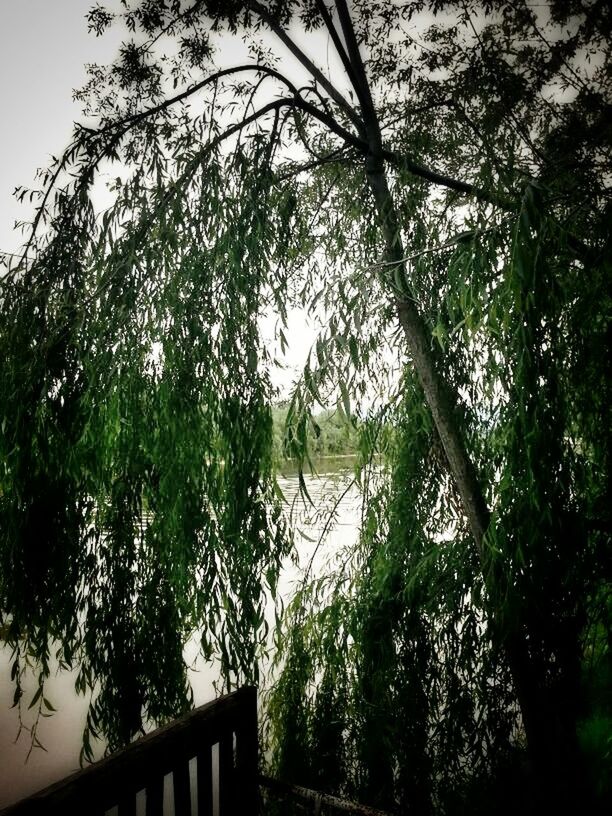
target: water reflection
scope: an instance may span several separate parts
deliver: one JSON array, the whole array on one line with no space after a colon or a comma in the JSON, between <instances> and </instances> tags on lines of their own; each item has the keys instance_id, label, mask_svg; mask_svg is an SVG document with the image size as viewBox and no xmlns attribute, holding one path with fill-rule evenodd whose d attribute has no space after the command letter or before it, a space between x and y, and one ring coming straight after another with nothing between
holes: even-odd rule
<instances>
[{"instance_id":1,"label":"water reflection","mask_svg":"<svg viewBox=\"0 0 612 816\"><path fill-rule=\"evenodd\" d=\"M77 672L52 671L45 687L45 696L51 700L58 712L40 722L37 735L47 751L35 750L26 765L25 760L30 747L29 734L24 731L15 743L19 725L18 711L11 708L14 689L10 679L10 653L7 647L0 649L0 757L0 808L44 787L78 769L78 760L89 699L76 694L74 687ZM358 490L352 481L352 458L335 457L315 462L317 475L306 475L304 479L311 502L305 501L300 494L295 468L287 465L279 482L295 532L296 558L285 562L276 593L285 602L290 598L305 569L309 568L311 577L320 573L330 558L354 542L357 535L361 506ZM185 647L185 656L192 669L189 674L197 706L215 697L214 683L218 678L218 666L199 659L197 639L193 638ZM30 700L36 688L35 676L24 677L24 701ZM271 599L266 614L269 625L274 621L274 603ZM32 724L31 712L22 712L27 725ZM98 755L104 750L100 744Z\"/></svg>"}]
</instances>

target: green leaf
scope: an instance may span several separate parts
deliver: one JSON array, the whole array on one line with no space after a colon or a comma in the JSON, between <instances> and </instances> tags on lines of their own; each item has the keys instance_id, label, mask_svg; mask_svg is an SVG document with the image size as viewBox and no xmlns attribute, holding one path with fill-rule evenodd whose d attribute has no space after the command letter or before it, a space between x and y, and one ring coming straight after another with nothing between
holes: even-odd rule
<instances>
[{"instance_id":1,"label":"green leaf","mask_svg":"<svg viewBox=\"0 0 612 816\"><path fill-rule=\"evenodd\" d=\"M40 686L39 687L35 693L28 707L28 709L29 709L33 708L41 697L41 696L43 692L43 688L44 687Z\"/></svg>"}]
</instances>

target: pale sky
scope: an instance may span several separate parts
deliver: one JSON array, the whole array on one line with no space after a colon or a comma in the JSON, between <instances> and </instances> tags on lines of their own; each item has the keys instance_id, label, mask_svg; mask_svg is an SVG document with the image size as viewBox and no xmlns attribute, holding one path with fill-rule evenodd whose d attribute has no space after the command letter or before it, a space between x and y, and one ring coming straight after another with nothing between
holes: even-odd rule
<instances>
[{"instance_id":1,"label":"pale sky","mask_svg":"<svg viewBox=\"0 0 612 816\"><path fill-rule=\"evenodd\" d=\"M119 39L116 33L97 39L88 33L84 15L92 4L91 0L0 0L0 98L3 122L0 131L0 250L14 252L22 242L22 236L13 229L14 220L30 217L28 208L17 203L11 194L17 185L33 186L36 168L47 165L50 154L60 154L70 139L73 121L80 117L80 108L72 99L72 90L84 84L86 77L84 66L86 62L107 62L115 55Z\"/></svg>"}]
</instances>

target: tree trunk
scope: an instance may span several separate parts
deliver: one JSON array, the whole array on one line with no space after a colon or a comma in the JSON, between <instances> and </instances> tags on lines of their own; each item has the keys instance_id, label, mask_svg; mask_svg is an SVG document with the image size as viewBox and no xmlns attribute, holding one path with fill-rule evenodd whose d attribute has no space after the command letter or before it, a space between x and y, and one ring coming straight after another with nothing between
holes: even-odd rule
<instances>
[{"instance_id":1,"label":"tree trunk","mask_svg":"<svg viewBox=\"0 0 612 816\"><path fill-rule=\"evenodd\" d=\"M520 611L521 619L514 622L510 630L493 617L492 624L497 630L499 645L506 657L522 716L531 764L533 785L531 798L534 809L562 807L570 801L576 808L584 799L584 786L581 781L576 735L575 684L572 680L578 670L576 665L568 665L558 670L559 676L556 683L548 684L546 668L539 665L530 652L529 630ZM438 352L414 301L396 298L398 321L404 333L412 359L446 457L449 472L458 490L482 566L486 585L492 589L497 582L486 553L484 537L490 522L490 513L472 461L468 455L456 416L457 399L440 373L436 358ZM381 160L370 154L367 160L367 174L386 241L386 263L404 268L404 253L398 219Z\"/></svg>"},{"instance_id":2,"label":"tree trunk","mask_svg":"<svg viewBox=\"0 0 612 816\"><path fill-rule=\"evenodd\" d=\"M452 394L446 381L440 376L430 333L413 300L395 298L399 323L405 335L415 368L433 418L436 429L445 453L451 475L458 489L480 558L484 561L484 536L490 522L490 514L476 475L474 466L466 451L456 418L456 400ZM398 219L381 160L370 155L367 168L368 180L373 193L386 242L386 263L405 269L404 253Z\"/></svg>"}]
</instances>

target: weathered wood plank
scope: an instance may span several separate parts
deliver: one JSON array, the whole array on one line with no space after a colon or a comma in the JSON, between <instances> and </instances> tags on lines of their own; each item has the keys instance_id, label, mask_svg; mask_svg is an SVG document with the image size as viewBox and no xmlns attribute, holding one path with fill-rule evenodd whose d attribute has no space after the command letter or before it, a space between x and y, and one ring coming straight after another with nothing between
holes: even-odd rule
<instances>
[{"instance_id":1,"label":"weathered wood plank","mask_svg":"<svg viewBox=\"0 0 612 816\"><path fill-rule=\"evenodd\" d=\"M236 811L234 800L234 757L233 734L232 732L223 736L219 742L219 774L218 778L219 792L219 816L232 816Z\"/></svg>"},{"instance_id":2,"label":"weathered wood plank","mask_svg":"<svg viewBox=\"0 0 612 816\"><path fill-rule=\"evenodd\" d=\"M213 794L212 771L212 757L211 746L207 746L198 753L197 760L197 790L198 816L213 816Z\"/></svg>"},{"instance_id":3,"label":"weathered wood plank","mask_svg":"<svg viewBox=\"0 0 612 816\"><path fill-rule=\"evenodd\" d=\"M173 771L173 792L174 798L175 816L191 816L191 796L189 766L188 761L183 760L177 765Z\"/></svg>"},{"instance_id":4,"label":"weathered wood plank","mask_svg":"<svg viewBox=\"0 0 612 816\"><path fill-rule=\"evenodd\" d=\"M136 791L124 795L118 803L118 816L136 816Z\"/></svg>"},{"instance_id":5,"label":"weathered wood plank","mask_svg":"<svg viewBox=\"0 0 612 816\"><path fill-rule=\"evenodd\" d=\"M163 816L164 788L164 775L159 775L151 779L146 788L146 816Z\"/></svg>"},{"instance_id":6,"label":"weathered wood plank","mask_svg":"<svg viewBox=\"0 0 612 816\"><path fill-rule=\"evenodd\" d=\"M245 708L245 713L236 731L236 743L235 770L236 778L240 780L240 784L235 786L236 794L236 812L246 813L256 807L259 800L258 771L258 736L257 693L256 688L251 688L252 700Z\"/></svg>"},{"instance_id":7,"label":"weathered wood plank","mask_svg":"<svg viewBox=\"0 0 612 816\"><path fill-rule=\"evenodd\" d=\"M327 808L356 816L392 816L386 811L382 811L372 807L346 800L324 793L281 781L261 774L259 780L261 785L283 798L290 797L296 798L310 803L310 808L320 809L322 805Z\"/></svg>"}]
</instances>

